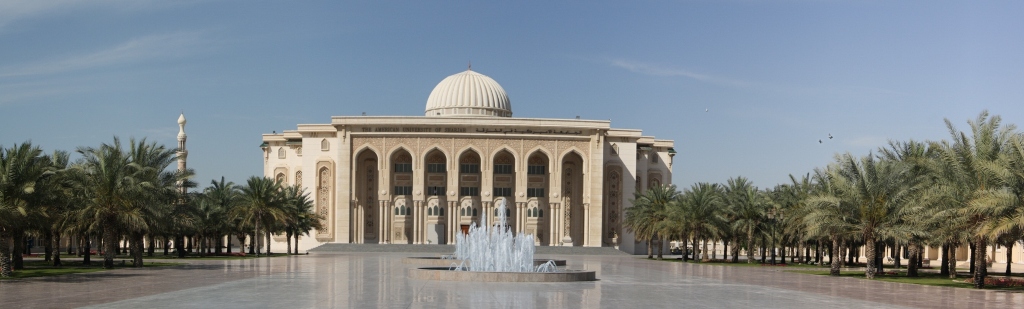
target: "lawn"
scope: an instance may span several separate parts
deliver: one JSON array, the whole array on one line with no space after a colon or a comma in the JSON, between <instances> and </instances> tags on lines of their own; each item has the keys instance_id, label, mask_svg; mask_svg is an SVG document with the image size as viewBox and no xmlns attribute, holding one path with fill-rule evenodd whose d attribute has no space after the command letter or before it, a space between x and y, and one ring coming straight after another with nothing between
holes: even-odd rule
<instances>
[{"instance_id":1,"label":"lawn","mask_svg":"<svg viewBox=\"0 0 1024 309\"><path fill-rule=\"evenodd\" d=\"M25 268L21 270L15 270L13 276L8 278L0 278L0 280L9 279L16 279L38 277L56 276L69 274L99 272L107 270L102 267L102 259L92 261L91 265L83 265L81 260L72 260L62 259L63 266L59 267L52 266L52 262L37 260L28 260L24 262ZM161 267L181 265L185 263L149 262L142 264L146 267ZM122 265L120 261L116 261L114 269L127 268L132 266Z\"/></svg>"},{"instance_id":2,"label":"lawn","mask_svg":"<svg viewBox=\"0 0 1024 309\"><path fill-rule=\"evenodd\" d=\"M963 288L973 288L972 284L964 281L970 277L968 272L958 272L958 277L954 279L949 278L948 275L941 275L937 273L925 272L920 272L918 277L907 277L905 270L897 271L887 271L884 273L876 275L874 280L903 283L937 286ZM840 277L845 277L862 279L866 279L863 271L847 271L841 272ZM988 285L984 289L996 290L1024 292L1024 286L1008 287L1000 287ZM817 275L829 275L829 271L807 270L794 270L792 272ZM995 274L990 272L990 277Z\"/></svg>"}]
</instances>

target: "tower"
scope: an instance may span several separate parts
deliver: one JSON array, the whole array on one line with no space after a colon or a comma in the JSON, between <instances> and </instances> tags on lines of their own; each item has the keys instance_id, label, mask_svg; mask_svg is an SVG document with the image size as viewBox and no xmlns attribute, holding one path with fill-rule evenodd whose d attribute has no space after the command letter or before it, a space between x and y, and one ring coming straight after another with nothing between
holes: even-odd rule
<instances>
[{"instance_id":1,"label":"tower","mask_svg":"<svg viewBox=\"0 0 1024 309\"><path fill-rule=\"evenodd\" d=\"M184 130L186 122L183 112L178 119L179 128L179 132L177 136L178 144L176 155L178 160L178 171L186 171L186 163L188 152L186 148L186 141L187 137ZM181 194L186 194L186 189L183 182L178 182L178 189Z\"/></svg>"}]
</instances>

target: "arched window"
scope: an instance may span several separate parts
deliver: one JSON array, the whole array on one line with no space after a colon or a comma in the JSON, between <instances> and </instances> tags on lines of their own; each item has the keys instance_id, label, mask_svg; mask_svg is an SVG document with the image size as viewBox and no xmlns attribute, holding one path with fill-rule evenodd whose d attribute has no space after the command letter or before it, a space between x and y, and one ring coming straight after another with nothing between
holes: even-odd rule
<instances>
[{"instance_id":1,"label":"arched window","mask_svg":"<svg viewBox=\"0 0 1024 309\"><path fill-rule=\"evenodd\" d=\"M281 159L285 159L286 157L286 152L284 148L282 146L278 151L278 158Z\"/></svg>"},{"instance_id":2,"label":"arched window","mask_svg":"<svg viewBox=\"0 0 1024 309\"><path fill-rule=\"evenodd\" d=\"M327 139L323 139L321 142L321 150L324 151L329 151L330 147L330 143Z\"/></svg>"},{"instance_id":3,"label":"arched window","mask_svg":"<svg viewBox=\"0 0 1024 309\"><path fill-rule=\"evenodd\" d=\"M301 189L302 185L302 171L297 171L295 175L295 182L296 186L300 187Z\"/></svg>"}]
</instances>

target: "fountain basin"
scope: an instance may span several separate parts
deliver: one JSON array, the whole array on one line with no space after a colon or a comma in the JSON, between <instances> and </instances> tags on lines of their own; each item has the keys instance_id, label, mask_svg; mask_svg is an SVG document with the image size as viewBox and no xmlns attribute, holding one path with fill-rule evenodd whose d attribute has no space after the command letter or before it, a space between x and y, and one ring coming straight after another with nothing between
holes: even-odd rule
<instances>
[{"instance_id":1,"label":"fountain basin","mask_svg":"<svg viewBox=\"0 0 1024 309\"><path fill-rule=\"evenodd\" d=\"M597 279L594 271L567 270L556 272L491 272L461 271L449 270L449 267L424 267L424 268L407 269L407 277L413 279L439 281L489 282L560 282L593 281Z\"/></svg>"},{"instance_id":2,"label":"fountain basin","mask_svg":"<svg viewBox=\"0 0 1024 309\"><path fill-rule=\"evenodd\" d=\"M430 266L443 267L450 267L454 263L456 266L462 262L460 260L448 259L443 259L439 257L409 257L403 259L403 264L409 264ZM554 261L555 266L566 266L566 260L548 259L534 259L533 262L534 266L538 266L548 262L549 261Z\"/></svg>"}]
</instances>

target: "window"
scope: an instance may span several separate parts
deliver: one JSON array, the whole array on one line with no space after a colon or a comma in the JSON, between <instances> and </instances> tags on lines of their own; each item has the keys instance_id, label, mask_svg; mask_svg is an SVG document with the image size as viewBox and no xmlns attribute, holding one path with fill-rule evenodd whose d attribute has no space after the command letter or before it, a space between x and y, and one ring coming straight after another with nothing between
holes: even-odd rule
<instances>
[{"instance_id":1,"label":"window","mask_svg":"<svg viewBox=\"0 0 1024 309\"><path fill-rule=\"evenodd\" d=\"M496 164L495 166L494 173L497 174L512 174L513 172L513 168L511 164Z\"/></svg>"},{"instance_id":2,"label":"window","mask_svg":"<svg viewBox=\"0 0 1024 309\"><path fill-rule=\"evenodd\" d=\"M286 157L286 152L284 148L282 147L283 148L279 148L278 154L278 158L281 159L285 159Z\"/></svg>"},{"instance_id":3,"label":"window","mask_svg":"<svg viewBox=\"0 0 1024 309\"><path fill-rule=\"evenodd\" d=\"M429 163L428 165L427 163L428 173L446 173L447 169L446 168L445 163Z\"/></svg>"},{"instance_id":4,"label":"window","mask_svg":"<svg viewBox=\"0 0 1024 309\"><path fill-rule=\"evenodd\" d=\"M468 174L472 174L479 173L480 169L479 164L460 164L460 173Z\"/></svg>"},{"instance_id":5,"label":"window","mask_svg":"<svg viewBox=\"0 0 1024 309\"><path fill-rule=\"evenodd\" d=\"M534 208L528 209L527 212L527 216L529 217L542 218L543 216L543 210L539 208L535 207Z\"/></svg>"},{"instance_id":6,"label":"window","mask_svg":"<svg viewBox=\"0 0 1024 309\"><path fill-rule=\"evenodd\" d=\"M528 166L528 174L531 175L542 175L546 174L546 166L542 165L532 165Z\"/></svg>"},{"instance_id":7,"label":"window","mask_svg":"<svg viewBox=\"0 0 1024 309\"><path fill-rule=\"evenodd\" d=\"M655 153L651 155L651 162L654 163L658 163L658 154Z\"/></svg>"},{"instance_id":8,"label":"window","mask_svg":"<svg viewBox=\"0 0 1024 309\"><path fill-rule=\"evenodd\" d=\"M479 188L477 187L460 187L460 196L479 196Z\"/></svg>"},{"instance_id":9,"label":"window","mask_svg":"<svg viewBox=\"0 0 1024 309\"><path fill-rule=\"evenodd\" d=\"M427 195L445 195L445 187L441 186L429 186L431 187L427 187Z\"/></svg>"},{"instance_id":10,"label":"window","mask_svg":"<svg viewBox=\"0 0 1024 309\"><path fill-rule=\"evenodd\" d=\"M503 188L498 187L494 188L494 196L497 197L511 197L512 195L512 188Z\"/></svg>"},{"instance_id":11,"label":"window","mask_svg":"<svg viewBox=\"0 0 1024 309\"><path fill-rule=\"evenodd\" d=\"M527 196L530 197L544 197L544 193L545 189L543 188L528 188L527 191Z\"/></svg>"},{"instance_id":12,"label":"window","mask_svg":"<svg viewBox=\"0 0 1024 309\"><path fill-rule=\"evenodd\" d=\"M395 172L398 173L411 173L412 171L412 164L410 163L396 163L395 166Z\"/></svg>"},{"instance_id":13,"label":"window","mask_svg":"<svg viewBox=\"0 0 1024 309\"><path fill-rule=\"evenodd\" d=\"M412 193L412 187L410 186L395 186L394 189L394 194L397 195L411 195Z\"/></svg>"},{"instance_id":14,"label":"window","mask_svg":"<svg viewBox=\"0 0 1024 309\"><path fill-rule=\"evenodd\" d=\"M321 143L321 150L324 151L329 151L330 147L330 143L327 139L323 139Z\"/></svg>"}]
</instances>

